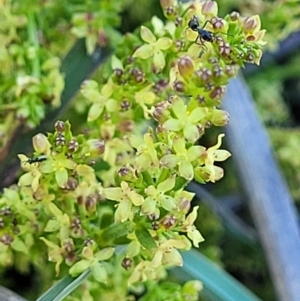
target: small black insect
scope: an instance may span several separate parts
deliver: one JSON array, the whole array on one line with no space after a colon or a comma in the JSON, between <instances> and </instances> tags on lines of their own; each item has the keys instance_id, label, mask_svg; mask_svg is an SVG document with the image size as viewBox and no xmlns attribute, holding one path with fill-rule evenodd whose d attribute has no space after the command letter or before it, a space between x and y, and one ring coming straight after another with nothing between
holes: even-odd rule
<instances>
[{"instance_id":1,"label":"small black insect","mask_svg":"<svg viewBox=\"0 0 300 301\"><path fill-rule=\"evenodd\" d=\"M29 159L25 162L30 164L42 162L46 160L47 160L47 156L43 155L39 156L35 158L27 158Z\"/></svg>"},{"instance_id":2,"label":"small black insect","mask_svg":"<svg viewBox=\"0 0 300 301\"><path fill-rule=\"evenodd\" d=\"M194 16L193 17L188 23L188 28L198 33L198 35L195 41L196 44L200 45L205 48L206 48L205 44L203 43L208 42L213 42L213 33L210 31L204 29L207 23L211 21L207 20L204 24L202 28L199 25L198 17Z\"/></svg>"}]
</instances>

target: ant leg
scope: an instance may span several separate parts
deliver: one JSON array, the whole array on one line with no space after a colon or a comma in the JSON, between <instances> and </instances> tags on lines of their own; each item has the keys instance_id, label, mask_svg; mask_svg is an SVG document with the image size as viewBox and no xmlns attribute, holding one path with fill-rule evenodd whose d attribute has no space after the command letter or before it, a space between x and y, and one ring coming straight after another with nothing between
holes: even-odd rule
<instances>
[{"instance_id":1,"label":"ant leg","mask_svg":"<svg viewBox=\"0 0 300 301\"><path fill-rule=\"evenodd\" d=\"M202 48L201 52L200 52L198 57L199 57L200 59L203 54L204 53L207 51L207 48L204 42L201 37L200 35L199 38L201 43L199 44Z\"/></svg>"},{"instance_id":2,"label":"ant leg","mask_svg":"<svg viewBox=\"0 0 300 301\"><path fill-rule=\"evenodd\" d=\"M207 24L207 23L211 23L211 21L210 20L206 20L206 21L202 27L203 30Z\"/></svg>"},{"instance_id":3,"label":"ant leg","mask_svg":"<svg viewBox=\"0 0 300 301\"><path fill-rule=\"evenodd\" d=\"M198 35L194 43L206 49L207 49L207 48L204 41L203 40L200 35Z\"/></svg>"}]
</instances>

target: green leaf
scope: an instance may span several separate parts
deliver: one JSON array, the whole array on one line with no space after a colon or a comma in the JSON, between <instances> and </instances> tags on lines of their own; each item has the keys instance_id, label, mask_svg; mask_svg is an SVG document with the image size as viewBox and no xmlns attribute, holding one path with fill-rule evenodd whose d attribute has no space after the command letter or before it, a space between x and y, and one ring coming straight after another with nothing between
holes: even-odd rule
<instances>
[{"instance_id":1,"label":"green leaf","mask_svg":"<svg viewBox=\"0 0 300 301\"><path fill-rule=\"evenodd\" d=\"M150 234L148 230L143 228L144 229L137 229L135 233L138 240L141 244L143 246L148 250L154 249L157 247L154 240Z\"/></svg>"},{"instance_id":2,"label":"green leaf","mask_svg":"<svg viewBox=\"0 0 300 301\"><path fill-rule=\"evenodd\" d=\"M184 188L189 182L189 181L182 177L177 177L176 180L176 182L173 190L176 191L177 191Z\"/></svg>"},{"instance_id":3,"label":"green leaf","mask_svg":"<svg viewBox=\"0 0 300 301\"><path fill-rule=\"evenodd\" d=\"M115 224L112 225L103 231L101 237L103 241L112 241L118 238L120 238L126 236L133 231L133 226L132 222L127 221L127 222Z\"/></svg>"},{"instance_id":4,"label":"green leaf","mask_svg":"<svg viewBox=\"0 0 300 301\"><path fill-rule=\"evenodd\" d=\"M209 300L228 301L262 301L249 290L230 275L200 253L194 250L188 252L182 253L184 264L182 268L176 268L171 271L172 274L181 280L186 281L190 279L196 279L202 281L204 288L204 292L212 298Z\"/></svg>"},{"instance_id":5,"label":"green leaf","mask_svg":"<svg viewBox=\"0 0 300 301\"><path fill-rule=\"evenodd\" d=\"M14 240L11 245L13 249L19 252L24 252L22 253L28 254L28 249L24 242L19 238L17 237L15 237Z\"/></svg>"},{"instance_id":6,"label":"green leaf","mask_svg":"<svg viewBox=\"0 0 300 301\"><path fill-rule=\"evenodd\" d=\"M74 278L68 275L62 279L54 285L40 297L35 301L58 301L62 300L78 287L90 274L90 270L88 270L86 271L76 278Z\"/></svg>"}]
</instances>

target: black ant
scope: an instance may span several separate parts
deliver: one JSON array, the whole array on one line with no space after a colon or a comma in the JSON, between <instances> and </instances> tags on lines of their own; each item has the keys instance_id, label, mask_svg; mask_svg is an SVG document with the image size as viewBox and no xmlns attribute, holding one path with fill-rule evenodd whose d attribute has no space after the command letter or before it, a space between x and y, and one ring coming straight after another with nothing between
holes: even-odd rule
<instances>
[{"instance_id":1,"label":"black ant","mask_svg":"<svg viewBox=\"0 0 300 301\"><path fill-rule=\"evenodd\" d=\"M204 29L207 23L211 21L207 20L204 24L202 28L199 26L199 22L197 17L194 15L192 19L188 22L188 28L189 28L198 33L198 35L195 41L196 44L201 45L201 46L206 48L204 42L213 42L213 33L210 31ZM200 40L200 43L198 43L198 40Z\"/></svg>"},{"instance_id":2,"label":"black ant","mask_svg":"<svg viewBox=\"0 0 300 301\"><path fill-rule=\"evenodd\" d=\"M198 35L195 41L195 43L199 45L203 48L199 55L199 57L201 57L204 51L204 49L207 49L206 45L205 47L205 42L209 42L212 43L214 39L214 33L208 30L206 30L204 29L208 22L211 23L211 22L212 21L208 20L204 23L203 27L200 27L199 24L198 18L194 15L192 19L188 22L188 26L187 30L189 28L194 31L198 33ZM229 35L231 34L224 33L223 34Z\"/></svg>"},{"instance_id":3,"label":"black ant","mask_svg":"<svg viewBox=\"0 0 300 301\"><path fill-rule=\"evenodd\" d=\"M35 163L39 163L44 161L48 159L47 158L45 155L41 155L41 156L34 158L28 158L28 160L24 162L27 163L31 164Z\"/></svg>"}]
</instances>

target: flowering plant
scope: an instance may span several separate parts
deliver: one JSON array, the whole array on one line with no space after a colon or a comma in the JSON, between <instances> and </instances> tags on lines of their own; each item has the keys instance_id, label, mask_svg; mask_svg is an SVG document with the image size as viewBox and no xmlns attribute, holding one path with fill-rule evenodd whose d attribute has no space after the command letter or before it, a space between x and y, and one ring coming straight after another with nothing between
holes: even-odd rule
<instances>
[{"instance_id":1,"label":"flowering plant","mask_svg":"<svg viewBox=\"0 0 300 301\"><path fill-rule=\"evenodd\" d=\"M193 246L197 247L204 239L194 224L197 217L197 207L192 208L191 204L194 194L185 190L185 186L194 179L200 183L214 182L223 178L223 169L215 164L230 157L229 151L221 149L223 134L218 135L215 145L208 148L200 144L202 137L210 127L227 125L228 113L219 108L228 82L246 62L259 64L262 52L264 30L260 30L260 21L258 16L243 18L236 11L221 19L217 14L218 10L216 2L210 0L181 6L174 0L160 0L167 23L153 16L150 27L142 26L139 37L127 34L121 42L123 47L117 50L109 62L110 75L99 82L87 79L80 88L88 106L86 134L73 135L70 122L56 121L54 132L47 135L39 134L33 138L34 158L30 159L23 155L19 155L25 173L20 178L17 186L6 188L0 200L1 215L0 239L1 265L13 261L14 253L22 253L24 261L37 263L42 250L48 249L48 260L55 263L56 276L68 267L69 274L75 277L89 269L94 277L83 293L92 300L97 300L93 285L95 281L115 287L121 296L126 295L128 286L135 287L142 282L157 281L165 276L167 267L181 266L183 262L179 250L188 250ZM195 299L200 286L195 282L181 289L181 300L186 300L187 296ZM188 24L193 17L199 24L195 31ZM211 41L205 41L202 37L203 31L211 36ZM92 52L93 43L89 42L88 51ZM120 273L122 279L116 279L115 273ZM206 28L200 26L206 22Z\"/></svg>"}]
</instances>

